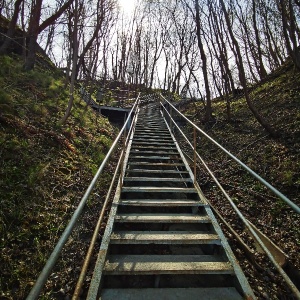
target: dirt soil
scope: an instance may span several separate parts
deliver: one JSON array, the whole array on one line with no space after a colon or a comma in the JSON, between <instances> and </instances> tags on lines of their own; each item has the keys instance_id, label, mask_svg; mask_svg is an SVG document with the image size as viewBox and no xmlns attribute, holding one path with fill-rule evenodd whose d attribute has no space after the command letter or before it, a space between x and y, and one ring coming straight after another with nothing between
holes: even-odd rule
<instances>
[{"instance_id":1,"label":"dirt soil","mask_svg":"<svg viewBox=\"0 0 300 300\"><path fill-rule=\"evenodd\" d=\"M220 99L213 103L215 121L210 124L201 123L198 112L204 110L201 103L191 104L183 110L197 125L238 158L299 206L300 202L299 190L300 184L300 75L291 63L287 63L274 74L269 76L264 82L252 88L251 93L251 98L261 113L280 133L280 137L276 139L270 137L252 116L242 95L231 99L232 120L228 122L225 102ZM198 151L244 216L255 225L288 255L289 266L284 269L293 270L293 279L299 288L300 276L300 215L269 191L216 146L199 134L197 138ZM253 239L247 235L243 224L215 183L211 178L204 166L199 163L198 174L198 181L206 196L213 205L251 248L256 261L261 268L253 266L237 243L233 235L229 233L225 226L222 227L258 299L293 299L293 295L266 256L257 252L254 246ZM192 130L187 124L185 130L192 141ZM187 146L182 142L183 147L192 155Z\"/></svg>"}]
</instances>

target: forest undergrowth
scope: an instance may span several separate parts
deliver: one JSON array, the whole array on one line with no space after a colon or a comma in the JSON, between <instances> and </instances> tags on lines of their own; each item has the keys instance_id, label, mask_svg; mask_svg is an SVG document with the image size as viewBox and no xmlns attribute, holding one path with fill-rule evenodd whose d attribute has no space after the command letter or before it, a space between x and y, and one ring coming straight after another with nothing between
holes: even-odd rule
<instances>
[{"instance_id":1,"label":"forest undergrowth","mask_svg":"<svg viewBox=\"0 0 300 300\"><path fill-rule=\"evenodd\" d=\"M22 62L18 56L2 56L1 60L0 79L0 189L1 199L0 222L1 246L0 299L25 299L65 227L114 138L117 130L106 119L96 115L76 94L72 114L65 125L58 125L68 103L69 92L62 74L48 64L38 64L34 70L26 73L22 72ZM299 206L300 167L300 75L288 61L276 73L272 74L263 82L251 88L251 97L259 110L280 133L280 138L271 139L253 117L242 95L231 99L232 120L227 120L226 103L220 99L214 99L213 104L215 123L201 124L202 103L190 104L182 110L211 136ZM300 270L300 218L286 204L279 200L206 139L198 135L198 150L233 200L246 217L273 240L279 247L289 255L289 261L296 269ZM43 299L66 299L71 296L81 267L78 261L82 261L101 207L105 197L105 191L115 167L109 164L88 202L84 214L75 231L70 238L56 268L51 275L43 292ZM230 232L223 226L226 235L258 299L292 299L291 293L278 274L262 254L254 253L259 269L249 262ZM199 165L198 180L206 196L250 247L255 248L252 239L247 236L243 225L219 191L203 167ZM89 282L91 276L89 272L85 284Z\"/></svg>"},{"instance_id":2,"label":"forest undergrowth","mask_svg":"<svg viewBox=\"0 0 300 300\"><path fill-rule=\"evenodd\" d=\"M264 81L251 88L251 97L254 103L264 117L279 131L280 135L277 139L271 138L256 121L248 108L243 95L231 98L231 104L232 119L228 121L225 102L217 98L213 103L215 122L208 124L202 124L199 120L199 111L203 111L202 103L191 104L182 111L219 143L299 206L300 206L300 103L300 74L289 61ZM252 177L234 161L206 138L198 134L197 141L198 151L242 213L265 234L275 242L289 257L289 264L295 273L294 279L299 285L300 265L300 216L285 203L270 192L260 183ZM245 254L236 241L233 235L223 225L222 227L230 241L232 247L251 285L259 299L293 299L291 292L267 258L255 250L253 239L246 234L245 227L224 196L219 190L204 167L199 162L198 181L206 197L216 207L228 223L241 235L244 240L254 251L254 259L262 268L256 268L246 259ZM186 132L191 132L190 128L186 125Z\"/></svg>"},{"instance_id":3,"label":"forest undergrowth","mask_svg":"<svg viewBox=\"0 0 300 300\"><path fill-rule=\"evenodd\" d=\"M77 94L71 115L64 125L58 125L67 107L69 95L63 74L50 65L38 63L33 71L23 73L23 63L19 56L1 56L0 61L0 178L1 207L0 212L0 243L1 247L0 264L0 299L24 299L28 294L65 227L116 136L117 130L104 118L95 114ZM82 261L89 240L105 197L105 189L109 185L114 166L109 164L88 202L83 215L74 234L70 237L58 264L47 283L44 291L45 299L62 298L71 293L80 268L75 262Z\"/></svg>"}]
</instances>

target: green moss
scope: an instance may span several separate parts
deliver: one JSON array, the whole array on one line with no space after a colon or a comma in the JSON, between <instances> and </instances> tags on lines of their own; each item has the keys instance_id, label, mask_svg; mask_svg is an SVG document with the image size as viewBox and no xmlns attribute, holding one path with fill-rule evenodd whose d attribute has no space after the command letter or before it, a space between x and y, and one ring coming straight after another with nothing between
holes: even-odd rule
<instances>
[{"instance_id":1,"label":"green moss","mask_svg":"<svg viewBox=\"0 0 300 300\"><path fill-rule=\"evenodd\" d=\"M3 255L0 258L0 265L6 275L0 278L0 290L10 298L23 299L28 293L29 287L28 282L35 280L65 224L68 220L76 205L102 161L114 135L114 129L107 120L97 117L92 110L84 105L76 93L71 115L64 125L58 126L58 121L65 112L69 98L69 89L64 87L64 79L56 72L45 70L38 66L31 72L22 72L22 61L16 57L0 56L0 84L5 88L0 89L0 110L3 115L0 126L0 144L1 148L0 173L0 192L1 196L0 211L0 242ZM91 209L96 204L91 202ZM103 136L102 131L108 133Z\"/></svg>"},{"instance_id":2,"label":"green moss","mask_svg":"<svg viewBox=\"0 0 300 300\"><path fill-rule=\"evenodd\" d=\"M0 76L4 76L9 75L12 73L15 68L14 59L12 57L8 56L0 56L0 63L1 67L0 70Z\"/></svg>"},{"instance_id":3,"label":"green moss","mask_svg":"<svg viewBox=\"0 0 300 300\"><path fill-rule=\"evenodd\" d=\"M64 88L64 84L62 80L63 79L55 79L53 77L48 87L48 90L47 95L50 97L56 96L62 93L62 92L65 93L65 97L67 93Z\"/></svg>"},{"instance_id":4,"label":"green moss","mask_svg":"<svg viewBox=\"0 0 300 300\"><path fill-rule=\"evenodd\" d=\"M99 139L104 146L108 149L109 149L112 143L111 139L105 136L106 135L101 135L99 138Z\"/></svg>"},{"instance_id":5,"label":"green moss","mask_svg":"<svg viewBox=\"0 0 300 300\"><path fill-rule=\"evenodd\" d=\"M33 187L39 183L42 180L46 170L49 166L49 163L45 164L46 163L37 163L39 164L30 167L28 171L28 177L27 175L28 182L28 186Z\"/></svg>"},{"instance_id":6,"label":"green moss","mask_svg":"<svg viewBox=\"0 0 300 300\"><path fill-rule=\"evenodd\" d=\"M2 89L0 89L0 105L9 104L12 102L12 98L11 95L4 90Z\"/></svg>"}]
</instances>

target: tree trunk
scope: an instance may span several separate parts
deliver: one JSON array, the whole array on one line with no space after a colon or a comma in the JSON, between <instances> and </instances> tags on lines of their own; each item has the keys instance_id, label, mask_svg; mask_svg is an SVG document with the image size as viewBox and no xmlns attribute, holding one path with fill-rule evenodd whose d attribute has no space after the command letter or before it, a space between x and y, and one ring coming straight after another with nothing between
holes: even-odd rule
<instances>
[{"instance_id":1,"label":"tree trunk","mask_svg":"<svg viewBox=\"0 0 300 300\"><path fill-rule=\"evenodd\" d=\"M260 115L258 111L253 104L250 98L249 92L247 86L246 78L240 48L238 43L236 39L235 38L232 27L230 23L230 19L223 0L219 0L225 17L225 19L230 36L234 45L236 51L236 55L235 57L239 72L239 78L241 83L244 90L245 97L249 108L257 120L266 130L272 137L278 137L278 132L272 128L268 122Z\"/></svg>"},{"instance_id":2,"label":"tree trunk","mask_svg":"<svg viewBox=\"0 0 300 300\"><path fill-rule=\"evenodd\" d=\"M282 0L279 0L279 2L278 7L281 13L283 29L283 32L288 52L292 59L296 67L300 70L300 54L299 50L297 46L297 42L295 32L295 27L294 14L292 4L290 0L288 0L288 8L290 16L289 21L288 18L288 13L286 7L285 8L286 1ZM293 45L293 47L292 48L291 41Z\"/></svg>"},{"instance_id":3,"label":"tree trunk","mask_svg":"<svg viewBox=\"0 0 300 300\"><path fill-rule=\"evenodd\" d=\"M9 24L8 31L7 31L5 39L1 47L0 48L0 55L3 55L7 53L7 50L10 45L12 40L13 40L13 37L15 30L19 14L21 6L21 2L22 4L23 0L16 0L14 7L14 12L11 20Z\"/></svg>"},{"instance_id":4,"label":"tree trunk","mask_svg":"<svg viewBox=\"0 0 300 300\"><path fill-rule=\"evenodd\" d=\"M31 14L30 19L29 27L27 41L28 39L27 48L27 55L26 60L24 65L24 69L27 71L31 70L34 68L36 56L37 40L39 27L39 23L40 21L42 4L43 0L34 0L32 4Z\"/></svg>"},{"instance_id":5,"label":"tree trunk","mask_svg":"<svg viewBox=\"0 0 300 300\"><path fill-rule=\"evenodd\" d=\"M39 26L38 33L40 33L49 26L53 24L71 5L74 1L75 0L69 0L62 6L61 6L57 12L48 18Z\"/></svg>"},{"instance_id":6,"label":"tree trunk","mask_svg":"<svg viewBox=\"0 0 300 300\"><path fill-rule=\"evenodd\" d=\"M261 44L259 33L257 25L256 16L256 0L252 0L253 10L253 15L252 15L254 31L255 32L255 36L257 47L257 51L259 63L259 70L260 79L262 79L266 77L267 75L267 73L264 66L262 57Z\"/></svg>"},{"instance_id":7,"label":"tree trunk","mask_svg":"<svg viewBox=\"0 0 300 300\"><path fill-rule=\"evenodd\" d=\"M203 65L202 67L205 86L206 96L205 117L205 121L210 121L213 119L212 115L211 96L209 84L208 74L207 65L207 60L202 41L201 36L201 24L200 17L199 4L199 0L195 0L196 22L197 32L197 36L198 46L200 51L202 63Z\"/></svg>"},{"instance_id":8,"label":"tree trunk","mask_svg":"<svg viewBox=\"0 0 300 300\"><path fill-rule=\"evenodd\" d=\"M101 0L97 2L97 21L93 34L90 39L85 46L80 55L78 61L76 71L77 69L77 71L76 78L77 76L80 68L84 63L84 59L87 52L88 52L96 38L98 37L99 33L105 18L105 10L103 2L105 1Z\"/></svg>"},{"instance_id":9,"label":"tree trunk","mask_svg":"<svg viewBox=\"0 0 300 300\"><path fill-rule=\"evenodd\" d=\"M78 4L78 0L75 0L74 17L74 21L73 42L73 49L74 49L73 53L72 70L70 88L70 96L68 106L64 116L63 117L59 122L60 125L63 125L71 114L71 110L73 106L75 85L77 61L78 53Z\"/></svg>"}]
</instances>

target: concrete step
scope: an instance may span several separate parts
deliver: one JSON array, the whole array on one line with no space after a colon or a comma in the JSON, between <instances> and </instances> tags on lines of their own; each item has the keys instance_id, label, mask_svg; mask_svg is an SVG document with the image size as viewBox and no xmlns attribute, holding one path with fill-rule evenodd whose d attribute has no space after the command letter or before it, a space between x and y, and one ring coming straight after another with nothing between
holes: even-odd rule
<instances>
[{"instance_id":1,"label":"concrete step","mask_svg":"<svg viewBox=\"0 0 300 300\"><path fill-rule=\"evenodd\" d=\"M189 172L187 171L168 170L160 170L136 169L126 169L126 172L131 173L141 173L148 174L146 173L157 174L155 173L164 174L189 174Z\"/></svg>"},{"instance_id":2,"label":"concrete step","mask_svg":"<svg viewBox=\"0 0 300 300\"><path fill-rule=\"evenodd\" d=\"M147 115L139 115L139 117L137 121L139 124L152 123L159 123L164 124L164 122L160 117L159 115L155 114L151 115L153 116Z\"/></svg>"},{"instance_id":3,"label":"concrete step","mask_svg":"<svg viewBox=\"0 0 300 300\"><path fill-rule=\"evenodd\" d=\"M162 136L158 136L142 135L144 136L140 135L134 135L133 138L133 140L140 140L145 141L152 140L157 141L155 140L160 140L173 141L172 137L170 135Z\"/></svg>"},{"instance_id":4,"label":"concrete step","mask_svg":"<svg viewBox=\"0 0 300 300\"><path fill-rule=\"evenodd\" d=\"M138 124L137 126L136 124L136 129L140 129L142 130L146 129L154 131L158 131L159 132L165 130L167 130L168 129L165 124Z\"/></svg>"},{"instance_id":5,"label":"concrete step","mask_svg":"<svg viewBox=\"0 0 300 300\"><path fill-rule=\"evenodd\" d=\"M139 162L159 162L157 163L165 162L169 163L176 162L182 162L182 160L180 156L163 156L155 155L151 156L137 155L130 155L129 157L129 161L132 162L132 161Z\"/></svg>"},{"instance_id":6,"label":"concrete step","mask_svg":"<svg viewBox=\"0 0 300 300\"><path fill-rule=\"evenodd\" d=\"M122 192L136 192L153 193L157 192L158 193L197 193L197 190L194 188L183 188L165 187L123 187L122 190Z\"/></svg>"},{"instance_id":7,"label":"concrete step","mask_svg":"<svg viewBox=\"0 0 300 300\"><path fill-rule=\"evenodd\" d=\"M171 134L163 134L155 133L149 134L135 133L133 138L135 139L138 138L145 139L149 138L154 139L158 138L161 139L172 139L170 135Z\"/></svg>"},{"instance_id":8,"label":"concrete step","mask_svg":"<svg viewBox=\"0 0 300 300\"><path fill-rule=\"evenodd\" d=\"M169 168L173 169L175 167L185 167L185 164L183 163L159 163L141 162L133 162L129 161L127 165L129 166L146 167L150 167L165 168L165 169Z\"/></svg>"},{"instance_id":9,"label":"concrete step","mask_svg":"<svg viewBox=\"0 0 300 300\"><path fill-rule=\"evenodd\" d=\"M152 154L161 155L175 155L180 156L178 152L176 150L176 152L172 149L169 151L148 151L136 149L131 149L130 154L130 156L137 155L154 155Z\"/></svg>"},{"instance_id":10,"label":"concrete step","mask_svg":"<svg viewBox=\"0 0 300 300\"><path fill-rule=\"evenodd\" d=\"M169 156L149 156L135 155L131 155L130 153L129 159L138 159L143 161L144 160L181 160L181 158L178 154L173 156L167 155Z\"/></svg>"},{"instance_id":11,"label":"concrete step","mask_svg":"<svg viewBox=\"0 0 300 300\"><path fill-rule=\"evenodd\" d=\"M148 129L137 129L139 128L135 129L135 133L149 133L149 134L153 133L153 131ZM166 134L170 134L169 130L167 129L163 129L165 130L162 130L158 133Z\"/></svg>"},{"instance_id":12,"label":"concrete step","mask_svg":"<svg viewBox=\"0 0 300 300\"><path fill-rule=\"evenodd\" d=\"M211 223L211 221L209 217L205 215L206 216L202 216L193 214L145 214L141 215L133 214L119 214L115 216L115 221L124 223L128 222L135 223L149 223L153 222L168 223Z\"/></svg>"},{"instance_id":13,"label":"concrete step","mask_svg":"<svg viewBox=\"0 0 300 300\"><path fill-rule=\"evenodd\" d=\"M234 274L233 268L229 263L225 262L141 262L135 261L133 262L107 262L104 267L104 274L109 275L147 275L170 274L230 274Z\"/></svg>"},{"instance_id":14,"label":"concrete step","mask_svg":"<svg viewBox=\"0 0 300 300\"><path fill-rule=\"evenodd\" d=\"M161 145L170 144L174 145L173 139L169 138L137 138L133 137L132 143L133 142L135 144L141 143L156 144L154 143Z\"/></svg>"},{"instance_id":15,"label":"concrete step","mask_svg":"<svg viewBox=\"0 0 300 300\"><path fill-rule=\"evenodd\" d=\"M176 145L175 147L174 142L172 145L168 147L154 146L150 146L144 145L146 146L136 145L132 145L131 147L131 151L137 151L135 150L144 151L146 150L139 150L141 149L152 150L165 151L163 150L168 151L177 150Z\"/></svg>"},{"instance_id":16,"label":"concrete step","mask_svg":"<svg viewBox=\"0 0 300 300\"><path fill-rule=\"evenodd\" d=\"M99 300L113 300L117 299L136 300L151 300L155 299L164 300L194 300L198 299L215 300L240 300L244 299L237 291L234 287L216 287L212 288L153 288L131 289L133 288L125 289L103 289Z\"/></svg>"},{"instance_id":17,"label":"concrete step","mask_svg":"<svg viewBox=\"0 0 300 300\"><path fill-rule=\"evenodd\" d=\"M107 262L112 263L116 263L139 262L175 262L173 263L180 262L227 262L224 258L223 256L215 255L167 255L163 254L157 255L148 255L150 254L144 255L145 254L140 255L124 254L121 255L119 254L115 255L109 255L107 259Z\"/></svg>"},{"instance_id":18,"label":"concrete step","mask_svg":"<svg viewBox=\"0 0 300 300\"><path fill-rule=\"evenodd\" d=\"M151 115L151 116L147 114L140 114L139 117L138 121L142 123L149 122L157 122L161 123L162 121L161 117L158 115Z\"/></svg>"},{"instance_id":19,"label":"concrete step","mask_svg":"<svg viewBox=\"0 0 300 300\"><path fill-rule=\"evenodd\" d=\"M183 182L187 182L191 183L194 181L190 178L163 178L143 177L125 177L124 180L124 182L141 182L145 181L158 182L178 182L182 183Z\"/></svg>"},{"instance_id":20,"label":"concrete step","mask_svg":"<svg viewBox=\"0 0 300 300\"><path fill-rule=\"evenodd\" d=\"M172 142L160 142L146 141L142 142L134 141L133 139L132 143L132 147L140 146L141 147L149 146L156 147L173 147L176 145Z\"/></svg>"},{"instance_id":21,"label":"concrete step","mask_svg":"<svg viewBox=\"0 0 300 300\"><path fill-rule=\"evenodd\" d=\"M173 206L189 206L196 206L196 207L200 206L204 206L204 204L200 202L198 201L200 200L184 199L134 199L123 199L125 200L120 200L119 204L121 205L142 206L168 206L166 207Z\"/></svg>"}]
</instances>

